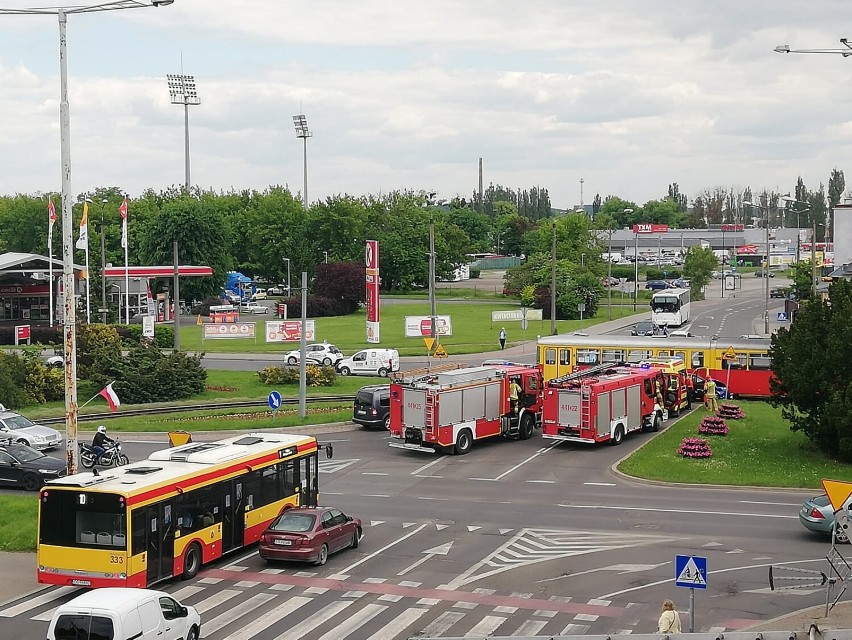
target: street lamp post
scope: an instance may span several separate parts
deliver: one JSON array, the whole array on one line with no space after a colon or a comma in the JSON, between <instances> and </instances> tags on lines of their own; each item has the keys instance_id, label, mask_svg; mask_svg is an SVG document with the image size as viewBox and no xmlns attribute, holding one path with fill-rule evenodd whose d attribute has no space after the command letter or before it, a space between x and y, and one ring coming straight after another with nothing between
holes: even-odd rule
<instances>
[{"instance_id":1,"label":"street lamp post","mask_svg":"<svg viewBox=\"0 0 852 640\"><path fill-rule=\"evenodd\" d=\"M556 330L556 222L555 219L552 223L552 235L551 258L551 327L550 325L551 335L556 335L557 331Z\"/></svg>"},{"instance_id":2,"label":"street lamp post","mask_svg":"<svg viewBox=\"0 0 852 640\"><path fill-rule=\"evenodd\" d=\"M191 184L190 169L190 149L189 126L189 111L188 107L191 105L195 106L200 104L200 100L196 90L195 78L193 75L175 74L168 74L167 79L171 100L171 104L184 105L185 127L185 193L189 193Z\"/></svg>"},{"instance_id":3,"label":"street lamp post","mask_svg":"<svg viewBox=\"0 0 852 640\"><path fill-rule=\"evenodd\" d=\"M66 8L51 7L20 9L0 9L0 15L9 14L57 15L59 31L60 87L60 139L62 204L63 288L64 359L65 365L64 378L66 421L66 454L68 474L76 473L78 459L77 426L76 336L75 289L73 265L74 250L71 184L70 115L68 94L67 47L66 27L68 15L72 14L171 5L175 0L116 0L109 2L86 6L77 6Z\"/></svg>"},{"instance_id":4,"label":"street lamp post","mask_svg":"<svg viewBox=\"0 0 852 640\"><path fill-rule=\"evenodd\" d=\"M107 320L106 287L106 279L104 274L106 262L105 257L105 228L104 230L105 220L104 215L106 205L108 201L107 197L101 200L102 204L102 210L100 231L101 251L101 292L102 296L101 317L102 324L107 324Z\"/></svg>"},{"instance_id":5,"label":"street lamp post","mask_svg":"<svg viewBox=\"0 0 852 640\"><path fill-rule=\"evenodd\" d=\"M613 225L610 221L608 231L608 285L607 283L608 291L608 320L612 320L612 245Z\"/></svg>"},{"instance_id":6,"label":"street lamp post","mask_svg":"<svg viewBox=\"0 0 852 640\"><path fill-rule=\"evenodd\" d=\"M769 334L769 314L768 310L769 300L769 267L770 257L769 234L769 207L766 205L758 205L744 200L742 204L759 210L763 207L765 214L764 218L765 236L765 252L766 259L762 269L763 273L765 294L764 305L764 334Z\"/></svg>"},{"instance_id":7,"label":"street lamp post","mask_svg":"<svg viewBox=\"0 0 852 640\"><path fill-rule=\"evenodd\" d=\"M293 120L297 137L303 139L303 178L304 182L303 189L303 208L308 209L308 199L307 190L308 180L307 157L307 139L312 136L312 132L308 128L307 120L305 114L293 115Z\"/></svg>"},{"instance_id":8,"label":"street lamp post","mask_svg":"<svg viewBox=\"0 0 852 640\"><path fill-rule=\"evenodd\" d=\"M286 262L287 266L287 296L289 299L291 292L290 281L290 262L291 262L289 258L286 257L282 259Z\"/></svg>"},{"instance_id":9,"label":"street lamp post","mask_svg":"<svg viewBox=\"0 0 852 640\"><path fill-rule=\"evenodd\" d=\"M811 246L812 250L811 262L812 272L812 285L815 295L816 280L814 272L815 268L815 245L816 225L814 216L809 206L802 209L795 209L797 224L796 264L798 265L800 261L800 242L801 234L799 217L801 213L811 212L812 224L813 229ZM789 196L782 196L781 200L788 204L808 204Z\"/></svg>"}]
</instances>

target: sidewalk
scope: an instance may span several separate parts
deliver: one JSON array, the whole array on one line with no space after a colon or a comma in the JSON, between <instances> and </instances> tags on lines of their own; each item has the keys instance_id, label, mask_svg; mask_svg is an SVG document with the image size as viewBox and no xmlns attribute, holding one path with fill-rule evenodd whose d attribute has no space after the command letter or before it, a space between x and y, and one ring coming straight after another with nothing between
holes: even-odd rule
<instances>
[{"instance_id":1,"label":"sidewalk","mask_svg":"<svg viewBox=\"0 0 852 640\"><path fill-rule=\"evenodd\" d=\"M8 601L22 597L48 586L38 584L36 576L36 553L22 553L0 552L0 605Z\"/></svg>"},{"instance_id":2,"label":"sidewalk","mask_svg":"<svg viewBox=\"0 0 852 640\"><path fill-rule=\"evenodd\" d=\"M812 624L816 624L821 631L843 629L852 629L852 602L842 600L829 612L828 617L824 616L825 605L803 609L763 622L739 629L737 631L752 631L756 632L773 631L807 632Z\"/></svg>"}]
</instances>

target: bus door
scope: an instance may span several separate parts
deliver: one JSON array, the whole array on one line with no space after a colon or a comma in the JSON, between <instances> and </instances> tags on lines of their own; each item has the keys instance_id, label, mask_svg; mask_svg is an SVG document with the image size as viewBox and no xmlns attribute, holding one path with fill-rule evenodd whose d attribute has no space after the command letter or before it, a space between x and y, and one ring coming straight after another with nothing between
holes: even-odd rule
<instances>
[{"instance_id":1,"label":"bus door","mask_svg":"<svg viewBox=\"0 0 852 640\"><path fill-rule=\"evenodd\" d=\"M242 479L236 479L225 483L223 510L222 533L223 553L235 548L241 548L244 543L244 484Z\"/></svg>"},{"instance_id":2,"label":"bus door","mask_svg":"<svg viewBox=\"0 0 852 640\"><path fill-rule=\"evenodd\" d=\"M301 491L300 502L300 506L316 506L318 503L318 455L311 455L300 459L299 471Z\"/></svg>"},{"instance_id":3,"label":"bus door","mask_svg":"<svg viewBox=\"0 0 852 640\"><path fill-rule=\"evenodd\" d=\"M174 501L170 499L154 505L149 506L144 509L144 516L146 524L147 578L148 584L173 576L175 519L174 508Z\"/></svg>"}]
</instances>

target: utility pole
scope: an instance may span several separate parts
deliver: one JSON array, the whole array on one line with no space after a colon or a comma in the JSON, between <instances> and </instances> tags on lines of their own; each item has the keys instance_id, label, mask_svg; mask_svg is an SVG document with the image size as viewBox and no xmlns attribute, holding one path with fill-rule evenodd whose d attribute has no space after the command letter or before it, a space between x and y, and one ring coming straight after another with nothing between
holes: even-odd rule
<instances>
[{"instance_id":1,"label":"utility pole","mask_svg":"<svg viewBox=\"0 0 852 640\"><path fill-rule=\"evenodd\" d=\"M174 293L173 304L174 312L173 316L174 340L173 345L176 352L180 350L180 311L179 278L179 269L178 240L173 241L173 287Z\"/></svg>"},{"instance_id":2,"label":"utility pole","mask_svg":"<svg viewBox=\"0 0 852 640\"><path fill-rule=\"evenodd\" d=\"M483 160L480 156L479 160L478 173L478 183L479 205L479 212L482 213L484 212L483 189Z\"/></svg>"},{"instance_id":3,"label":"utility pole","mask_svg":"<svg viewBox=\"0 0 852 640\"><path fill-rule=\"evenodd\" d=\"M436 295L435 288L436 273L435 272L435 248L434 244L435 240L434 217L430 215L429 232L429 288L430 310L430 326L431 336L435 341L433 346L437 346L440 340L437 329Z\"/></svg>"}]
</instances>

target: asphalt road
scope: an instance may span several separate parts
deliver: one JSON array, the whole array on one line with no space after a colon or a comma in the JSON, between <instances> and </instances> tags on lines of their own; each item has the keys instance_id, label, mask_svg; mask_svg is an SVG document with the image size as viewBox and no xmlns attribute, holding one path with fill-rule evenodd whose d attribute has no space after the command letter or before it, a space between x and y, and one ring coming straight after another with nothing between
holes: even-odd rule
<instances>
[{"instance_id":1,"label":"asphalt road","mask_svg":"<svg viewBox=\"0 0 852 640\"><path fill-rule=\"evenodd\" d=\"M171 581L160 586L202 610L203 636L214 640L351 638L372 640L424 636L438 636L583 633L653 632L662 599L672 597L685 612L689 590L673 587L676 554L706 556L709 569L708 588L696 592L696 630L731 630L824 601L824 590L768 593L768 565L824 570L828 541L805 533L796 518L804 492L668 486L631 481L610 471L613 464L652 435L632 435L619 447L554 444L540 439L480 443L467 456L432 456L388 448L387 432L352 429L320 437L335 444L335 458L321 461L322 503L333 504L364 521L364 537L359 548L333 555L326 566L266 565L252 549L209 566L192 582ZM37 598L6 605L0 612L7 637L43 637L51 610L74 593L52 589ZM150 437L127 436L123 442L131 459L138 460L157 445Z\"/></svg>"}]
</instances>

